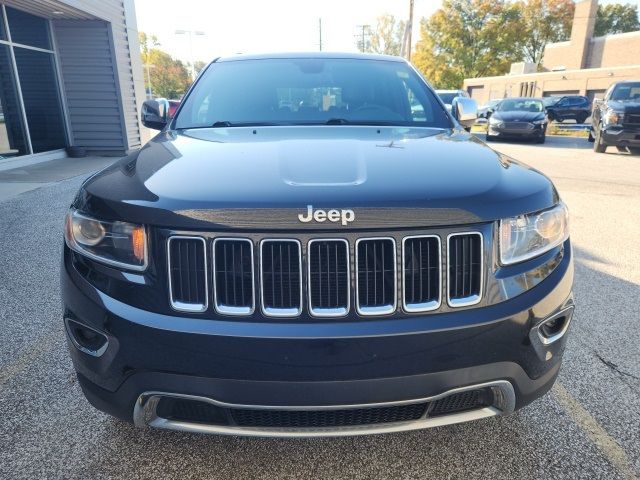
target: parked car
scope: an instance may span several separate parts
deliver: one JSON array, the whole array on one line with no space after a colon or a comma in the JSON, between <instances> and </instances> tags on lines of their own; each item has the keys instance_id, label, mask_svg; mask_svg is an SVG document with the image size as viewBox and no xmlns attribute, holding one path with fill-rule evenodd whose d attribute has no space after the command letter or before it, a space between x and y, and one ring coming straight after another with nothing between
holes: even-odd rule
<instances>
[{"instance_id":1,"label":"parked car","mask_svg":"<svg viewBox=\"0 0 640 480\"><path fill-rule=\"evenodd\" d=\"M628 148L631 153L640 154L640 81L622 81L614 84L608 89L603 99L594 100L592 125L589 134L589 141L594 143L594 152L605 153L607 146L615 146L619 149Z\"/></svg>"},{"instance_id":2,"label":"parked car","mask_svg":"<svg viewBox=\"0 0 640 480\"><path fill-rule=\"evenodd\" d=\"M491 141L498 138L534 139L537 143L544 143L546 138L547 120L543 103L540 99L528 97L505 98L499 102L492 113L489 118L486 136L486 141Z\"/></svg>"},{"instance_id":3,"label":"parked car","mask_svg":"<svg viewBox=\"0 0 640 480\"><path fill-rule=\"evenodd\" d=\"M435 91L442 101L449 112L451 112L451 108L452 104L454 98L458 97L469 98L469 94L464 90L443 90L439 89Z\"/></svg>"},{"instance_id":4,"label":"parked car","mask_svg":"<svg viewBox=\"0 0 640 480\"><path fill-rule=\"evenodd\" d=\"M161 132L141 149L84 181L67 214L61 274L64 320L74 366L84 394L95 407L138 425L194 432L265 436L354 435L418 429L512 413L550 390L558 374L574 307L572 294L573 264L566 208L552 182L541 173L494 151L461 128L476 120L475 101L455 98L450 115L421 76L403 58L373 55L312 53L240 56L215 60L197 79L174 119L167 118L167 101L149 100L142 105L142 123ZM281 98L307 99L307 107L296 111L277 109ZM330 89L337 95L330 106L316 92ZM421 106L418 120L413 117L416 100Z\"/></svg>"},{"instance_id":5,"label":"parked car","mask_svg":"<svg viewBox=\"0 0 640 480\"><path fill-rule=\"evenodd\" d=\"M573 119L579 124L584 123L591 114L591 106L588 98L583 96L575 95L568 95L564 96L560 96L544 97L542 100L546 109L549 121L563 122L564 120Z\"/></svg>"},{"instance_id":6,"label":"parked car","mask_svg":"<svg viewBox=\"0 0 640 480\"><path fill-rule=\"evenodd\" d=\"M498 103L502 100L500 99L491 99L487 103L483 105L478 108L478 117L488 119L493 112Z\"/></svg>"},{"instance_id":7,"label":"parked car","mask_svg":"<svg viewBox=\"0 0 640 480\"><path fill-rule=\"evenodd\" d=\"M180 100L168 100L169 104L169 108L168 115L171 119L174 116L181 102Z\"/></svg>"}]
</instances>

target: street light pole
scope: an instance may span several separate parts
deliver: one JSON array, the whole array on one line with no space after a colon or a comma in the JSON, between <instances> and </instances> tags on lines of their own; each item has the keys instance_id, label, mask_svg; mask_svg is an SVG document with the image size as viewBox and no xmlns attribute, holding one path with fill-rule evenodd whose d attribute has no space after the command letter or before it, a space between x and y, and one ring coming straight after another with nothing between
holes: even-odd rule
<instances>
[{"instance_id":1,"label":"street light pole","mask_svg":"<svg viewBox=\"0 0 640 480\"><path fill-rule=\"evenodd\" d=\"M192 38L193 35L199 35L203 36L206 34L202 31L184 30L175 30L175 35L187 34L189 38L189 54L191 65L191 76L193 81L196 76L195 71L195 67L194 63Z\"/></svg>"}]
</instances>

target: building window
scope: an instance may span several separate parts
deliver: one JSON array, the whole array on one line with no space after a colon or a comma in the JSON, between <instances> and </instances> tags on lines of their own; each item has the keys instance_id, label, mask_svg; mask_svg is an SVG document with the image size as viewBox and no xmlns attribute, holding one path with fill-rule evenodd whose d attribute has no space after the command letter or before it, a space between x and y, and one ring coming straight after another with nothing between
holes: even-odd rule
<instances>
[{"instance_id":1,"label":"building window","mask_svg":"<svg viewBox=\"0 0 640 480\"><path fill-rule=\"evenodd\" d=\"M48 151L63 148L67 145L67 139L56 66L56 58L53 50L48 20L0 4L0 158Z\"/></svg>"},{"instance_id":2,"label":"building window","mask_svg":"<svg viewBox=\"0 0 640 480\"><path fill-rule=\"evenodd\" d=\"M11 56L8 45L0 44L0 158L9 156L22 155L29 153L23 121L22 111L18 99L17 88L13 72Z\"/></svg>"}]
</instances>

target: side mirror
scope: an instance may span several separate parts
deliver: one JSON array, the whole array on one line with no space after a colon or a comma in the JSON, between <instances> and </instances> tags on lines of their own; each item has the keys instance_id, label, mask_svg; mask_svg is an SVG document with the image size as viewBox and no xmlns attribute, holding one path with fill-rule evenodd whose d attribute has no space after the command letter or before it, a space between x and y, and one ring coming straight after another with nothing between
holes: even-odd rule
<instances>
[{"instance_id":1,"label":"side mirror","mask_svg":"<svg viewBox=\"0 0 640 480\"><path fill-rule=\"evenodd\" d=\"M455 97L452 101L451 112L452 116L468 131L469 131L478 118L478 109L476 101L470 98L462 97Z\"/></svg>"},{"instance_id":2,"label":"side mirror","mask_svg":"<svg viewBox=\"0 0 640 480\"><path fill-rule=\"evenodd\" d=\"M162 130L166 125L168 121L169 104L168 100L161 98L154 100L146 100L142 106L141 119L142 123L145 127L158 130Z\"/></svg>"}]
</instances>

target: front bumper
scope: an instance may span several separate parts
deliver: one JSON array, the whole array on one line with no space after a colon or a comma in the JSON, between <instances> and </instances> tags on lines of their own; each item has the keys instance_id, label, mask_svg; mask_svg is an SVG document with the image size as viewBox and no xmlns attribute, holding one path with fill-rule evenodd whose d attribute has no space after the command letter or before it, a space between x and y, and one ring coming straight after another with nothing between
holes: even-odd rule
<instances>
[{"instance_id":1,"label":"front bumper","mask_svg":"<svg viewBox=\"0 0 640 480\"><path fill-rule=\"evenodd\" d=\"M605 129L602 133L602 137L605 143L608 145L620 147L640 147L640 129L634 128L636 129L622 128L613 126Z\"/></svg>"},{"instance_id":2,"label":"front bumper","mask_svg":"<svg viewBox=\"0 0 640 480\"><path fill-rule=\"evenodd\" d=\"M345 322L328 321L306 325L279 323L256 325L228 319L206 320L164 315L141 310L106 295L84 279L67 260L62 268L62 285L66 319L90 326L108 337L108 344L100 356L89 355L70 341L70 351L81 387L89 401L97 408L125 420L158 427L192 431L254 435L299 436L374 433L422 428L508 413L533 401L550 389L558 373L566 340L564 335L548 345L541 341L536 326L560 311L573 308L572 292L573 270L571 250L568 244L561 262L539 285L511 299L491 306L449 313ZM476 409L429 419L426 415L417 420L343 428L256 428L167 419L156 415L157 402L161 397L184 396L232 409L246 408L285 411L338 410L430 402L463 389L476 389L497 387L492 403ZM442 328L459 316L474 317L466 327Z\"/></svg>"},{"instance_id":3,"label":"front bumper","mask_svg":"<svg viewBox=\"0 0 640 480\"><path fill-rule=\"evenodd\" d=\"M528 139L541 138L545 133L545 128L541 125L535 125L531 128L521 128L513 129L515 128L498 127L498 126L489 124L487 133L492 136L503 138L530 138Z\"/></svg>"}]
</instances>

